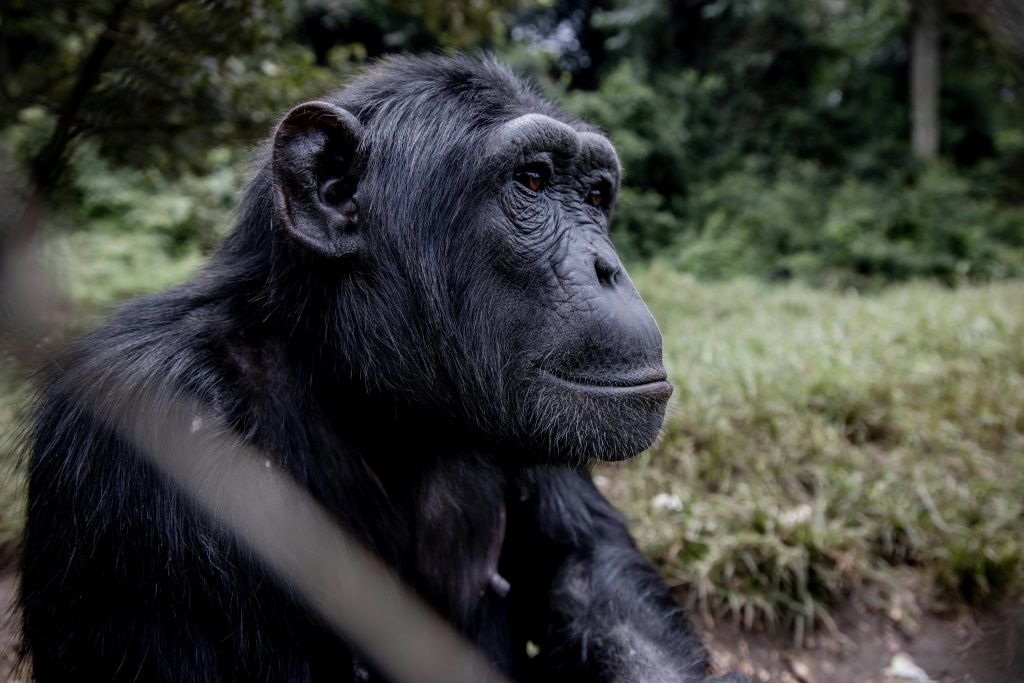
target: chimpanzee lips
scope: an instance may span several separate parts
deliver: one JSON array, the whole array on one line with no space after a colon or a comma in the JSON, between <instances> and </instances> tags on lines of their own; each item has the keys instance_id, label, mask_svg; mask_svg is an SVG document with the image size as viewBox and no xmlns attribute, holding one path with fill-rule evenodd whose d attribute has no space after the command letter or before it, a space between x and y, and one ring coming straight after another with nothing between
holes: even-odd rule
<instances>
[{"instance_id":1,"label":"chimpanzee lips","mask_svg":"<svg viewBox=\"0 0 1024 683\"><path fill-rule=\"evenodd\" d=\"M587 393L611 395L640 395L667 400L673 392L673 387L667 380L667 375L663 369L644 368L620 373L605 373L598 376L581 373L571 373L557 368L538 367L539 374L554 384L573 390Z\"/></svg>"}]
</instances>

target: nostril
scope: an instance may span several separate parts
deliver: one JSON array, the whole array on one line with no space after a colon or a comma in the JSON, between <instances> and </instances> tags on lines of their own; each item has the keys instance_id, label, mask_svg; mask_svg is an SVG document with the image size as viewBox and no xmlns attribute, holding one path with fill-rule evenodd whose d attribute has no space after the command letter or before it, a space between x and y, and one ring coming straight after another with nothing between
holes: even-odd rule
<instances>
[{"instance_id":1,"label":"nostril","mask_svg":"<svg viewBox=\"0 0 1024 683\"><path fill-rule=\"evenodd\" d=\"M599 281L602 285L610 287L615 285L616 275L619 273L619 264L617 260L612 260L602 256L598 256L595 261L595 272Z\"/></svg>"}]
</instances>

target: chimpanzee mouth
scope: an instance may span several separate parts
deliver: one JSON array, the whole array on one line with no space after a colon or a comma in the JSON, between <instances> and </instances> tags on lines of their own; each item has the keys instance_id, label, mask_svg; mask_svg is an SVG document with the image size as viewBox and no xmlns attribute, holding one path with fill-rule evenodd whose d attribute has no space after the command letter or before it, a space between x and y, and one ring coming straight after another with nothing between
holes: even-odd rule
<instances>
[{"instance_id":1,"label":"chimpanzee mouth","mask_svg":"<svg viewBox=\"0 0 1024 683\"><path fill-rule=\"evenodd\" d=\"M553 383L575 391L616 395L625 395L642 394L649 397L667 400L673 392L673 387L667 380L667 376L664 370L646 369L624 375L595 377L569 374L561 370L537 366L539 373Z\"/></svg>"}]
</instances>

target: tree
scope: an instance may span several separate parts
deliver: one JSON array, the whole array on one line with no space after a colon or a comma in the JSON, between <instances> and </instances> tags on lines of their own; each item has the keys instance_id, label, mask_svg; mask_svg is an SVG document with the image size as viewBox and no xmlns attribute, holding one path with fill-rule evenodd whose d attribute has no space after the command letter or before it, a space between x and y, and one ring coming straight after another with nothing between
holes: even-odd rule
<instances>
[{"instance_id":1,"label":"tree","mask_svg":"<svg viewBox=\"0 0 1024 683\"><path fill-rule=\"evenodd\" d=\"M940 133L939 120L941 76L940 65L941 55L939 21L939 0L911 0L912 14L911 79L912 140L915 153L921 159L929 162L938 159Z\"/></svg>"},{"instance_id":2,"label":"tree","mask_svg":"<svg viewBox=\"0 0 1024 683\"><path fill-rule=\"evenodd\" d=\"M83 0L74 3L57 0L11 0L0 11L0 130L18 121L27 110L34 110L47 125L43 144L27 151L30 187L14 229L15 240L31 236L65 169L69 151L77 140L88 137L97 142L105 156L126 163L203 163L206 149L228 136L251 135L265 127L267 105L283 94L295 91L293 83L270 77L283 70L273 64L302 56L277 48L296 6L284 0Z\"/></svg>"},{"instance_id":3,"label":"tree","mask_svg":"<svg viewBox=\"0 0 1024 683\"><path fill-rule=\"evenodd\" d=\"M400 50L418 46L412 37L422 37L420 48L439 43L467 47L499 33L501 14L519 0L434 0L425 4L396 0L383 3L372 0L9 0L0 7L0 130L19 120L26 108L41 111L50 124L45 143L30 151L28 164L32 190L16 232L30 234L39 219L37 208L48 202L65 168L68 153L77 139L89 138L98 144L102 155L116 162L148 166L203 165L208 149L230 139L234 144L264 136L269 120L289 104L336 86L340 76L369 54L358 35L342 30L336 34L310 31L331 19L335 26L378 24L390 29L380 49Z\"/></svg>"}]
</instances>

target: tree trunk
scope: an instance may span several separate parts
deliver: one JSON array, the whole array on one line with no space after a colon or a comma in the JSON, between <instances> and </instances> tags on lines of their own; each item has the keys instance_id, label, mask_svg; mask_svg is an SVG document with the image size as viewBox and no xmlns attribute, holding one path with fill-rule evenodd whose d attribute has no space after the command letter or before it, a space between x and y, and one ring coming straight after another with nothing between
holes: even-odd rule
<instances>
[{"instance_id":1,"label":"tree trunk","mask_svg":"<svg viewBox=\"0 0 1024 683\"><path fill-rule=\"evenodd\" d=\"M930 162L938 159L939 143L939 99L941 78L940 65L939 0L911 0L912 14L912 47L910 63L911 73L912 138L914 151L919 158Z\"/></svg>"}]
</instances>

